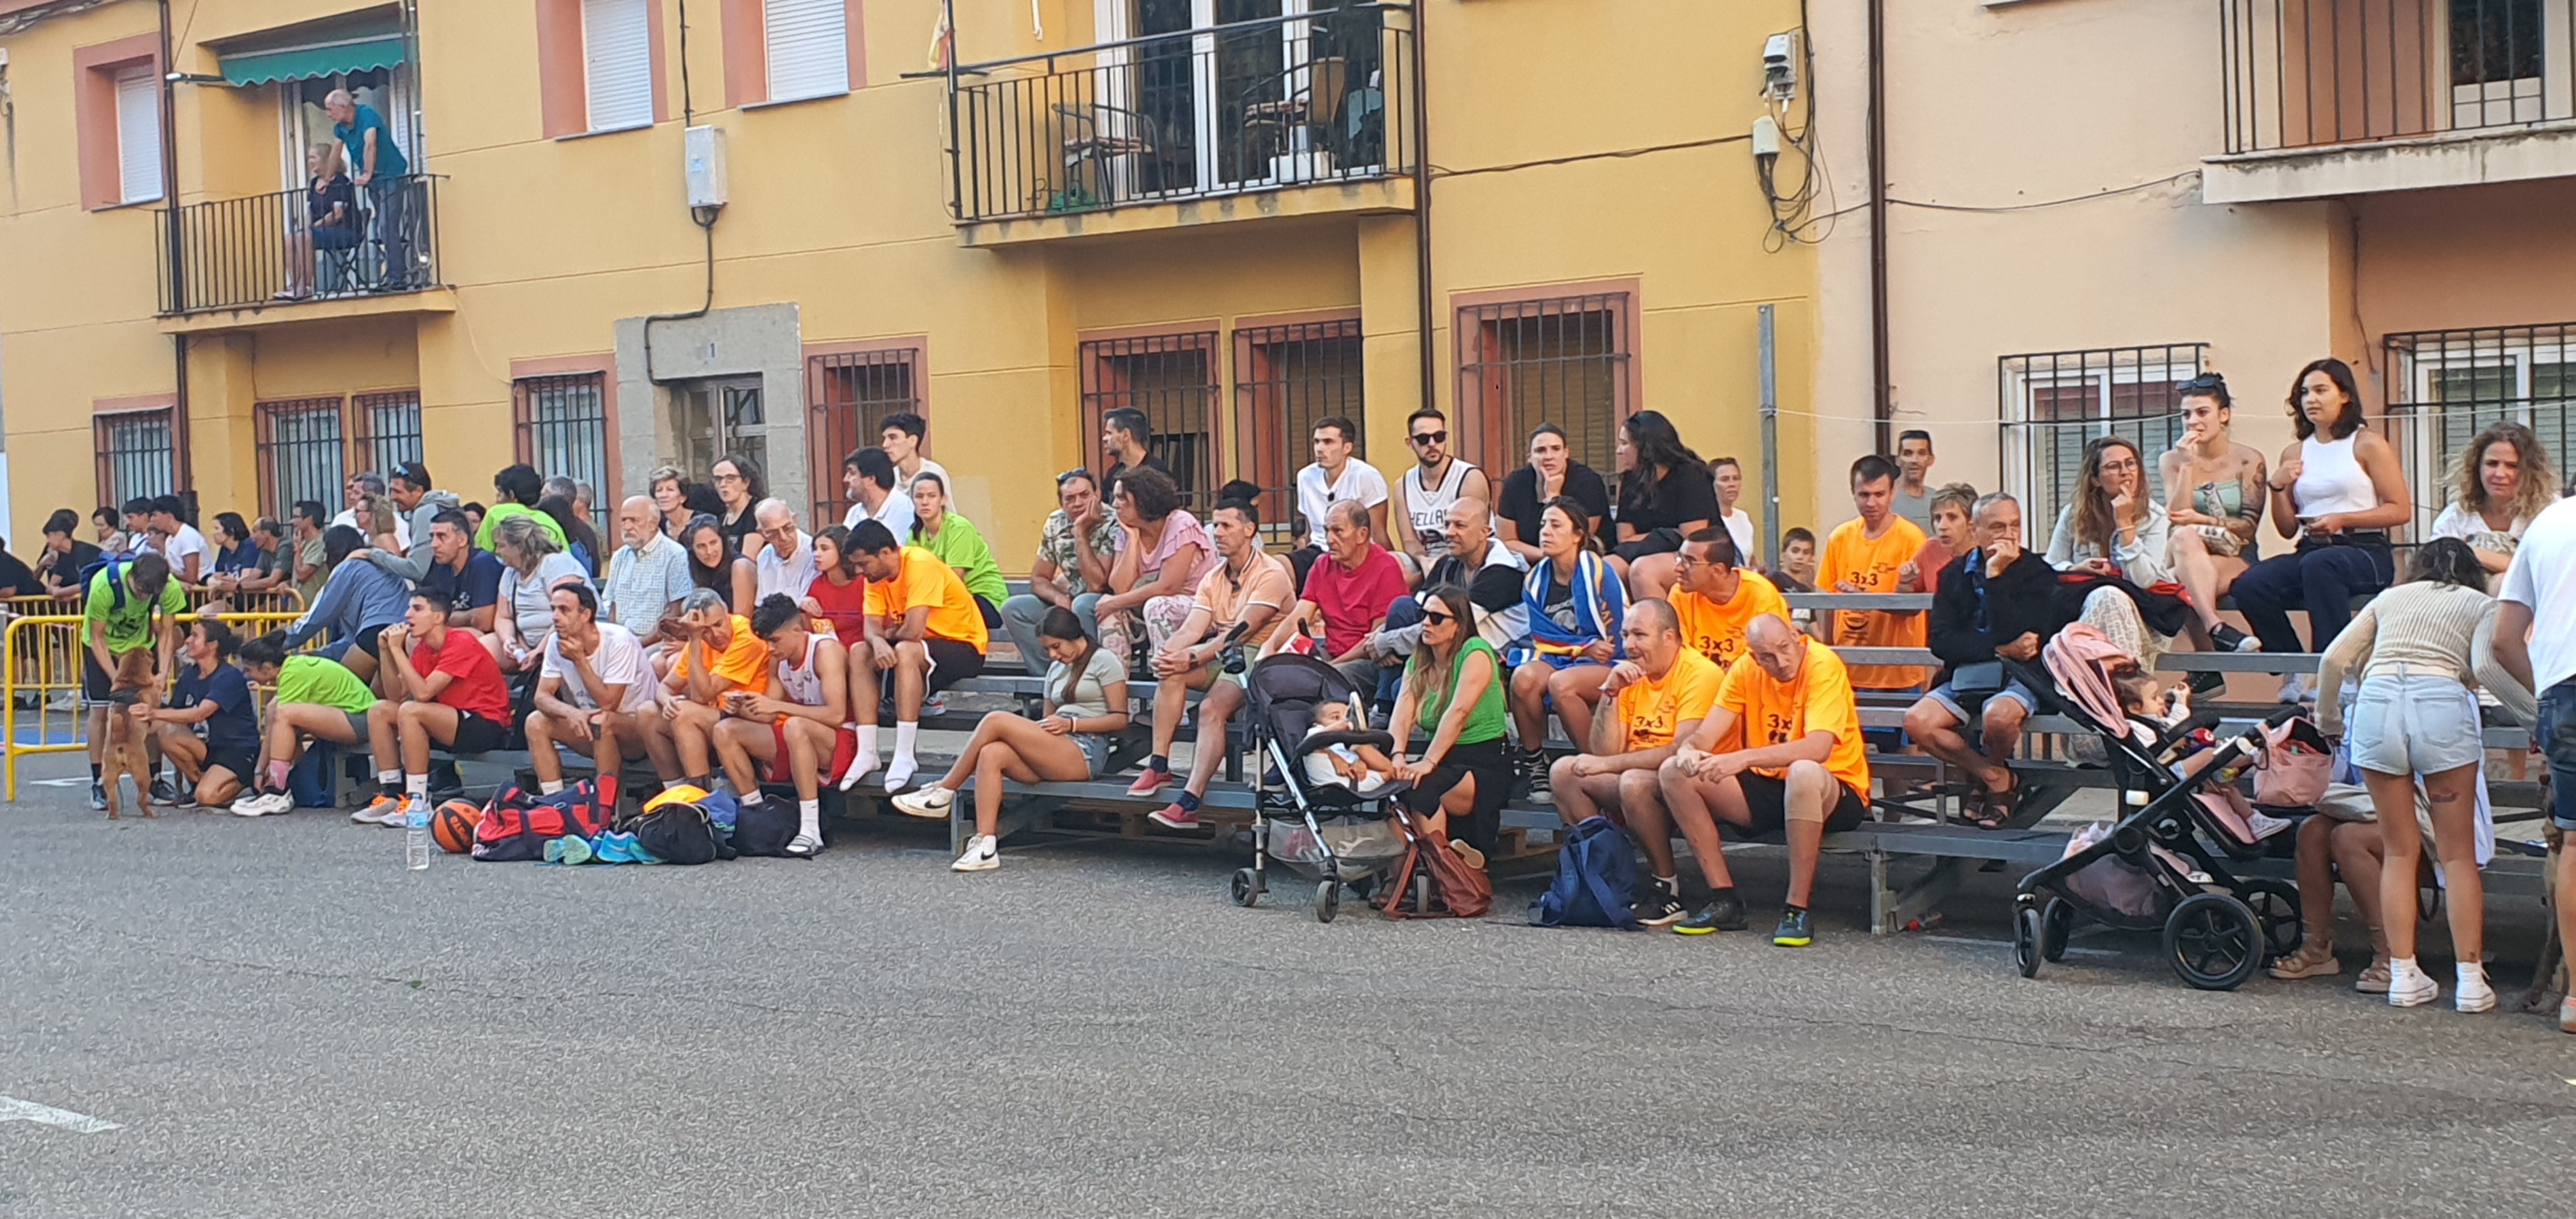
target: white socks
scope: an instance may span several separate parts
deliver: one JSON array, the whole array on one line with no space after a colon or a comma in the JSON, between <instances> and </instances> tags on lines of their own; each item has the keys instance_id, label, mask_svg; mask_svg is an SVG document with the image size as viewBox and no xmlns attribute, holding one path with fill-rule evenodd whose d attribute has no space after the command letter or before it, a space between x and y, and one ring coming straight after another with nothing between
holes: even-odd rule
<instances>
[{"instance_id":1,"label":"white socks","mask_svg":"<svg viewBox=\"0 0 2576 1219\"><path fill-rule=\"evenodd\" d=\"M403 779L407 796L426 801L430 778L425 774L418 775L405 775Z\"/></svg>"},{"instance_id":2,"label":"white socks","mask_svg":"<svg viewBox=\"0 0 2576 1219\"><path fill-rule=\"evenodd\" d=\"M821 840L819 825L819 798L798 801L800 825L799 835L817 841Z\"/></svg>"},{"instance_id":3,"label":"white socks","mask_svg":"<svg viewBox=\"0 0 2576 1219\"><path fill-rule=\"evenodd\" d=\"M893 759L887 769L885 784L890 791L907 786L919 768L915 754L919 726L916 722L899 722L896 726Z\"/></svg>"},{"instance_id":4,"label":"white socks","mask_svg":"<svg viewBox=\"0 0 2576 1219\"><path fill-rule=\"evenodd\" d=\"M846 792L853 789L865 776L874 771L878 764L878 732L876 724L864 725L844 725L854 732L856 739L854 760L838 782L839 789Z\"/></svg>"},{"instance_id":5,"label":"white socks","mask_svg":"<svg viewBox=\"0 0 2576 1219\"><path fill-rule=\"evenodd\" d=\"M541 796L551 796L560 793L566 785L561 781L547 781L541 780L539 786Z\"/></svg>"}]
</instances>

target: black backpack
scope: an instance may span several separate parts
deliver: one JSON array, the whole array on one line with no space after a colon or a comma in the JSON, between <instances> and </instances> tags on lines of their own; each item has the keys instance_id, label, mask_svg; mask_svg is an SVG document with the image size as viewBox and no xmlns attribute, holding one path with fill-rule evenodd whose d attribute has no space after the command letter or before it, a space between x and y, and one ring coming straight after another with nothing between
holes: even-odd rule
<instances>
[{"instance_id":1,"label":"black backpack","mask_svg":"<svg viewBox=\"0 0 2576 1219\"><path fill-rule=\"evenodd\" d=\"M746 857L789 857L786 848L802 828L799 813L790 802L768 798L759 804L740 806L730 842L735 854Z\"/></svg>"},{"instance_id":2,"label":"black backpack","mask_svg":"<svg viewBox=\"0 0 2576 1219\"><path fill-rule=\"evenodd\" d=\"M707 811L700 805L674 800L628 818L623 828L635 835L639 846L662 863L682 865L695 865L733 858L735 853L722 839Z\"/></svg>"}]
</instances>

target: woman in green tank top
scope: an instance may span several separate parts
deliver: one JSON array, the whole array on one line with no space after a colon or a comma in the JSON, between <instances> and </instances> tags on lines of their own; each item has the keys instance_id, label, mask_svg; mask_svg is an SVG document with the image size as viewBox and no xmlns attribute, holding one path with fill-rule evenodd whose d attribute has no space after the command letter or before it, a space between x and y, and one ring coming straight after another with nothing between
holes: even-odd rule
<instances>
[{"instance_id":1,"label":"woman in green tank top","mask_svg":"<svg viewBox=\"0 0 2576 1219\"><path fill-rule=\"evenodd\" d=\"M2197 650L2239 650L2252 646L2254 640L2218 617L2217 604L2254 557L2255 533L2268 501L2261 491L2267 476L2262 452L2232 440L2232 399L2222 376L2206 373L2178 387L2183 433L2158 462L2172 526L2168 558L2195 614L2186 626ZM2206 695L2223 688L2224 674L2202 672L2191 679L2194 692Z\"/></svg>"},{"instance_id":2,"label":"woman in green tank top","mask_svg":"<svg viewBox=\"0 0 2576 1219\"><path fill-rule=\"evenodd\" d=\"M1511 780L1504 684L1499 655L1476 632L1472 605L1464 588L1446 584L1427 590L1420 647L1408 663L1391 723L1396 757L1403 757L1409 737L1418 731L1430 737L1419 760L1399 763L1394 776L1413 785L1400 798L1430 825L1448 834L1466 861L1480 868L1498 840L1499 813Z\"/></svg>"}]
</instances>

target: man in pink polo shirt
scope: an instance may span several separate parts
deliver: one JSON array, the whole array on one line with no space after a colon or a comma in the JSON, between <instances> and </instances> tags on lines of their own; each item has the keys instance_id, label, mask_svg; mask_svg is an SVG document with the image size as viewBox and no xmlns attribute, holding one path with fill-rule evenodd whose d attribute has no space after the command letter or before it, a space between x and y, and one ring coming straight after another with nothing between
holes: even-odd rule
<instances>
[{"instance_id":1,"label":"man in pink polo shirt","mask_svg":"<svg viewBox=\"0 0 2576 1219\"><path fill-rule=\"evenodd\" d=\"M1369 510L1355 499L1332 503L1326 514L1326 556L1312 566L1291 619L1292 629L1275 634L1267 651L1274 651L1297 633L1311 633L1319 623L1324 637L1318 654L1330 661L1367 695L1376 691L1381 663L1371 655L1369 643L1385 621L1389 607L1412 591L1403 567L1387 550L1372 541Z\"/></svg>"}]
</instances>

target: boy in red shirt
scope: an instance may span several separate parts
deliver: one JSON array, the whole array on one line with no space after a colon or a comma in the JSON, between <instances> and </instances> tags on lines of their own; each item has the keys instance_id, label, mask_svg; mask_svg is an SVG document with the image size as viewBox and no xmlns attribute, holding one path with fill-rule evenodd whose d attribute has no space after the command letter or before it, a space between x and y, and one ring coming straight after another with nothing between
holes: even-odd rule
<instances>
[{"instance_id":1,"label":"boy in red shirt","mask_svg":"<svg viewBox=\"0 0 2576 1219\"><path fill-rule=\"evenodd\" d=\"M352 815L353 822L403 827L410 801L427 801L432 744L447 746L457 753L480 753L505 748L511 725L511 696L495 661L474 630L449 626L447 607L431 594L416 591L410 598L403 623L385 629L379 652L389 676L392 698L374 703L366 716L381 791L367 807Z\"/></svg>"}]
</instances>

